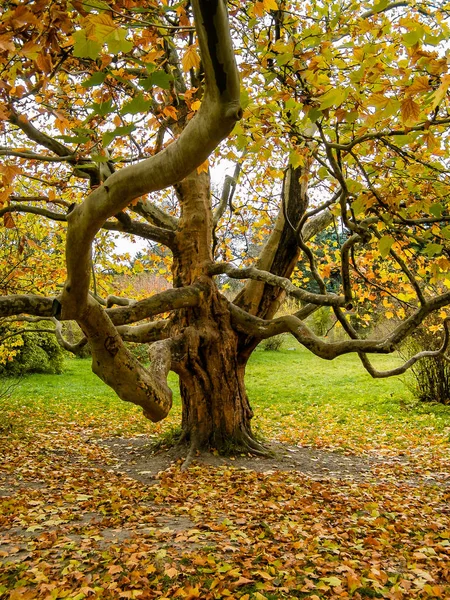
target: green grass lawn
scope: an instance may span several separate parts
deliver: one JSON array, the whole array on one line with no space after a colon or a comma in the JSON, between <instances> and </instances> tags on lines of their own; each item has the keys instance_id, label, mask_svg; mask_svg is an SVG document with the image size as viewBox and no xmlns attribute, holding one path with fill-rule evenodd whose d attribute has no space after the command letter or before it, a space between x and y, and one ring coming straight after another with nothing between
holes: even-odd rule
<instances>
[{"instance_id":1,"label":"green grass lawn","mask_svg":"<svg viewBox=\"0 0 450 600\"><path fill-rule=\"evenodd\" d=\"M254 427L262 437L312 445L363 450L372 445L383 446L385 442L401 448L411 443L411 437L419 437L424 428L439 435L449 435L446 429L450 424L450 408L441 405L416 403L400 377L374 380L367 374L355 356L351 355L341 357L332 362L323 361L302 348L276 351L256 351L250 360L246 379L249 396L255 412ZM144 419L138 407L123 402L90 371L90 359L68 359L63 375L31 375L23 378L11 399L3 401L3 419L8 418L18 430L25 430L31 421L36 428L57 427L62 421L90 429L93 435L132 435L142 433L161 434L180 424L180 403L176 376L170 373L170 384L174 391L174 407L170 415L163 423L153 424ZM377 368L388 369L399 361L394 357L376 357Z\"/></svg>"}]
</instances>

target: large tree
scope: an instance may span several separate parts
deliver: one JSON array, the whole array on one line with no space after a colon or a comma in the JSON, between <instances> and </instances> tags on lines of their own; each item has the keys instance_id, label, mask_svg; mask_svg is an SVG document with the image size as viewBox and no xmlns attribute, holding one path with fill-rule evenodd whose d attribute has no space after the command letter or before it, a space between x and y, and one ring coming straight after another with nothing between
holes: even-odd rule
<instances>
[{"instance_id":1,"label":"large tree","mask_svg":"<svg viewBox=\"0 0 450 600\"><path fill-rule=\"evenodd\" d=\"M38 0L34 2L5 2L0 30L2 147L0 210L7 237L17 240L2 247L4 271L0 316L9 320L54 319L59 342L74 352L89 341L93 371L123 399L142 406L145 417L157 422L168 414L173 399L166 378L170 369L179 374L184 438L192 448L235 446L263 453L251 430L252 412L244 386L245 366L260 340L287 332L315 354L327 360L355 351L373 377L401 373L424 353L398 368L382 374L371 365L366 355L390 353L432 313L446 325L445 307L450 304L448 269L449 112L447 94L450 83L445 47L448 34L446 9L423 2L338 3L277 0L229 3L230 18L224 0L195 0L191 2L115 0ZM100 248L117 231L163 246L164 251L149 255L158 265L171 254L173 288L137 301L112 294L103 299L94 276L93 244ZM44 280L21 290L14 275L15 258L38 251L36 238L26 232L37 221L48 252ZM347 337L333 342L316 336L303 320L323 305L331 308ZM351 316L360 312L368 320L374 305L394 324L383 337L361 335ZM235 163L219 194L211 193L209 165L222 158ZM86 337L73 348L61 334L61 321L76 320ZM149 343L149 367L142 366L127 348L126 341ZM245 282L232 302L220 292L225 277ZM300 302L295 314L275 317L287 292ZM55 269L64 239L66 270L61 293L57 291L61 269ZM240 90L235 55L245 84ZM440 351L444 353L449 339L446 331ZM21 272L36 272L19 261Z\"/></svg>"}]
</instances>

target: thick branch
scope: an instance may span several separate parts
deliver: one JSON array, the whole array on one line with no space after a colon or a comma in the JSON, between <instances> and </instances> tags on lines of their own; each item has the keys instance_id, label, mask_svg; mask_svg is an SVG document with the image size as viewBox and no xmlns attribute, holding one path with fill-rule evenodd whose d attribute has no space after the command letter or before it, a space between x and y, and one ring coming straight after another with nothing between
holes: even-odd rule
<instances>
[{"instance_id":1,"label":"thick branch","mask_svg":"<svg viewBox=\"0 0 450 600\"><path fill-rule=\"evenodd\" d=\"M111 308L106 311L114 324L119 325L127 324L137 322L155 315L183 308L193 307L198 305L204 293L201 283L181 288L169 289L138 302L122 307Z\"/></svg>"},{"instance_id":2,"label":"thick branch","mask_svg":"<svg viewBox=\"0 0 450 600\"><path fill-rule=\"evenodd\" d=\"M123 325L140 321L158 314L175 310L198 306L204 292L201 282L184 288L170 289L135 303L123 307L109 308L105 311L115 325ZM58 311L59 300L52 298L34 295L11 295L7 296L0 296L0 318L25 314L43 317L53 317Z\"/></svg>"},{"instance_id":3,"label":"thick branch","mask_svg":"<svg viewBox=\"0 0 450 600\"><path fill-rule=\"evenodd\" d=\"M271 320L264 320L254 316L231 304L230 307L233 323L236 328L246 334L251 335L259 339L265 339L281 333L289 332L304 346L316 355L327 360L331 360L341 355L354 352L361 353L368 353L387 354L393 352L397 346L401 342L417 328L429 314L450 303L450 292L432 299L426 306L422 306L383 339L353 339L337 342L327 342L318 337L301 321L294 315L281 317Z\"/></svg>"},{"instance_id":4,"label":"thick branch","mask_svg":"<svg viewBox=\"0 0 450 600\"><path fill-rule=\"evenodd\" d=\"M116 328L124 341L136 343L149 343L168 338L170 335L170 322L165 320L157 321L136 326L123 325Z\"/></svg>"},{"instance_id":5,"label":"thick branch","mask_svg":"<svg viewBox=\"0 0 450 600\"><path fill-rule=\"evenodd\" d=\"M440 348L434 351L422 351L416 354L403 364L396 368L385 371L379 371L373 367L368 358L364 353L359 353L360 360L365 368L373 378L384 378L403 374L418 361L423 358L430 357L443 357L447 359L444 355L448 347L450 338L449 325L450 319L446 318L443 323L444 327L444 339Z\"/></svg>"},{"instance_id":6,"label":"thick branch","mask_svg":"<svg viewBox=\"0 0 450 600\"><path fill-rule=\"evenodd\" d=\"M67 255L68 279L62 296L63 318L75 318L87 305L90 274L88 265L91 259L91 244L97 232L108 218L125 208L133 199L168 186L180 181L205 161L218 144L229 134L242 113L239 102L239 83L224 0L194 0L193 5L206 81L205 92L201 106L195 117L190 120L178 139L159 153L141 162L124 168L112 174L105 183L90 194L83 204L76 207L68 216Z\"/></svg>"},{"instance_id":7,"label":"thick branch","mask_svg":"<svg viewBox=\"0 0 450 600\"><path fill-rule=\"evenodd\" d=\"M150 222L158 227L164 228L173 231L177 229L178 219L168 214L147 199L141 200L134 206L130 206L129 208Z\"/></svg>"},{"instance_id":8,"label":"thick branch","mask_svg":"<svg viewBox=\"0 0 450 600\"><path fill-rule=\"evenodd\" d=\"M8 296L0 296L0 317L5 317L23 314L26 314L47 317L53 316L52 310L53 302L53 298L51 298L35 295L12 295Z\"/></svg>"},{"instance_id":9,"label":"thick branch","mask_svg":"<svg viewBox=\"0 0 450 600\"><path fill-rule=\"evenodd\" d=\"M126 220L120 220L116 222L108 221L103 224L101 228L106 230L122 232L138 236L142 238L157 242L173 249L175 245L175 237L172 231L146 223L135 221L129 218Z\"/></svg>"},{"instance_id":10,"label":"thick branch","mask_svg":"<svg viewBox=\"0 0 450 600\"><path fill-rule=\"evenodd\" d=\"M256 281L261 281L273 286L281 288L289 294L305 302L323 306L344 306L347 302L345 298L332 294L315 294L299 288L292 284L290 280L286 278L277 276L267 271L263 271L254 267L238 268L228 263L218 263L211 266L209 270L210 275L227 274L229 277L237 279L250 279Z\"/></svg>"}]
</instances>

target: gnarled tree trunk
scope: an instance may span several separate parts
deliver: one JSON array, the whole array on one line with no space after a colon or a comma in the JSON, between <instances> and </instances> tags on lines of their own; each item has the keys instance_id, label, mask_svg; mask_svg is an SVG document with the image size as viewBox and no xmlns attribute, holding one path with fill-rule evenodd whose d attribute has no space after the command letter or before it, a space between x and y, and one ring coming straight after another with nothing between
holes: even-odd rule
<instances>
[{"instance_id":1,"label":"gnarled tree trunk","mask_svg":"<svg viewBox=\"0 0 450 600\"><path fill-rule=\"evenodd\" d=\"M227 304L216 291L212 282L211 294L208 304L187 311L183 316L189 324L185 331L186 347L185 354L175 368L180 378L180 389L182 401L182 421L183 437L189 441L193 448L211 447L223 450L257 447L252 435L250 422L253 415L249 403L244 384L245 363L239 363L237 350L238 344L238 336L231 326L229 310Z\"/></svg>"},{"instance_id":2,"label":"gnarled tree trunk","mask_svg":"<svg viewBox=\"0 0 450 600\"><path fill-rule=\"evenodd\" d=\"M258 452L263 449L253 437L251 427L252 412L245 389L244 378L247 361L260 340L254 336L243 335L234 327L229 303L219 292L214 281L207 273L212 261L212 237L213 225L209 175L195 171L176 186L181 213L175 236L173 275L175 287L187 286L201 280L203 285L203 295L197 306L179 312L174 319L174 337L178 332L183 339L182 350L171 366L179 375L183 412L183 437L191 442L193 448L209 446L220 449L242 448ZM306 188L300 181L301 170L289 169L285 180L283 204L274 231L268 240L260 261L259 267L284 277L290 275L298 259L299 249L294 228L298 225L307 207ZM272 317L284 295L282 289L252 280L234 302L241 305L247 312L261 318Z\"/></svg>"},{"instance_id":3,"label":"gnarled tree trunk","mask_svg":"<svg viewBox=\"0 0 450 600\"><path fill-rule=\"evenodd\" d=\"M208 268L212 262L212 214L209 175L195 171L175 187L181 207L181 214L176 235L176 245L181 251L174 250L173 276L175 286L187 286L200 279L203 285L203 295L196 307L179 311L174 319L174 331L180 333L183 340L182 349L173 365L180 378L180 389L183 408L182 417L183 438L190 442L192 448L211 447L222 449L260 447L253 439L250 423L252 413L245 390L244 379L246 361L238 361L238 334L232 326L229 304L219 292L215 283L208 273Z\"/></svg>"}]
</instances>

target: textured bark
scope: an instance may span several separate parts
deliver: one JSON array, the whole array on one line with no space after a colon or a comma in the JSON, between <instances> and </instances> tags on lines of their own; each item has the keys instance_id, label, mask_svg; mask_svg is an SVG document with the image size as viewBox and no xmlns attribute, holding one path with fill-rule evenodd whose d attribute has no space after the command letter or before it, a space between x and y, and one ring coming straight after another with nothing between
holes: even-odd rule
<instances>
[{"instance_id":1,"label":"textured bark","mask_svg":"<svg viewBox=\"0 0 450 600\"><path fill-rule=\"evenodd\" d=\"M180 380L180 389L182 401L182 422L183 436L194 448L211 447L223 450L242 448L249 448L249 442L253 439L250 422L253 415L248 400L244 384L245 364L239 363L237 351L238 337L230 322L230 314L225 300L219 296L215 290L211 290L209 302L195 311L187 311L181 318L190 324L185 331L186 351L182 360L176 367Z\"/></svg>"},{"instance_id":2,"label":"textured bark","mask_svg":"<svg viewBox=\"0 0 450 600\"><path fill-rule=\"evenodd\" d=\"M184 350L173 367L180 377L180 389L183 407L183 437L190 442L192 448L210 446L220 449L257 447L252 435L250 423L252 414L245 390L244 377L246 362L239 362L237 351L239 338L231 323L231 315L228 302L220 295L213 280L208 274L212 259L212 217L209 175L195 172L175 187L182 210L176 235L177 245L181 252L174 252L173 276L175 286L187 286L196 281L201 283L202 294L196 307L178 311L173 328L182 335L184 340Z\"/></svg>"},{"instance_id":3,"label":"textured bark","mask_svg":"<svg viewBox=\"0 0 450 600\"><path fill-rule=\"evenodd\" d=\"M300 177L303 171L299 168L293 169L289 168L286 173L283 190L285 210L280 209L274 229L262 251L256 265L258 269L269 271L273 274L284 277L290 276L298 260L300 251L298 247L297 239L293 227L297 227L307 207L306 187L300 183ZM281 289L264 283L249 281L235 300L235 304L248 312L261 318L271 318L277 310L284 296Z\"/></svg>"},{"instance_id":4,"label":"textured bark","mask_svg":"<svg viewBox=\"0 0 450 600\"><path fill-rule=\"evenodd\" d=\"M284 210L280 210L274 229L261 253L256 266L260 269L269 271L275 275L289 278L299 258L300 252L295 233L293 229L297 227L307 208L308 203L306 186L301 183L302 168L293 169L289 168L286 173L283 189ZM285 297L282 289L259 282L249 281L235 300L235 304L249 313L264 319L271 319L277 311ZM241 335L239 350L242 360L247 360L259 342L259 337Z\"/></svg>"}]
</instances>

